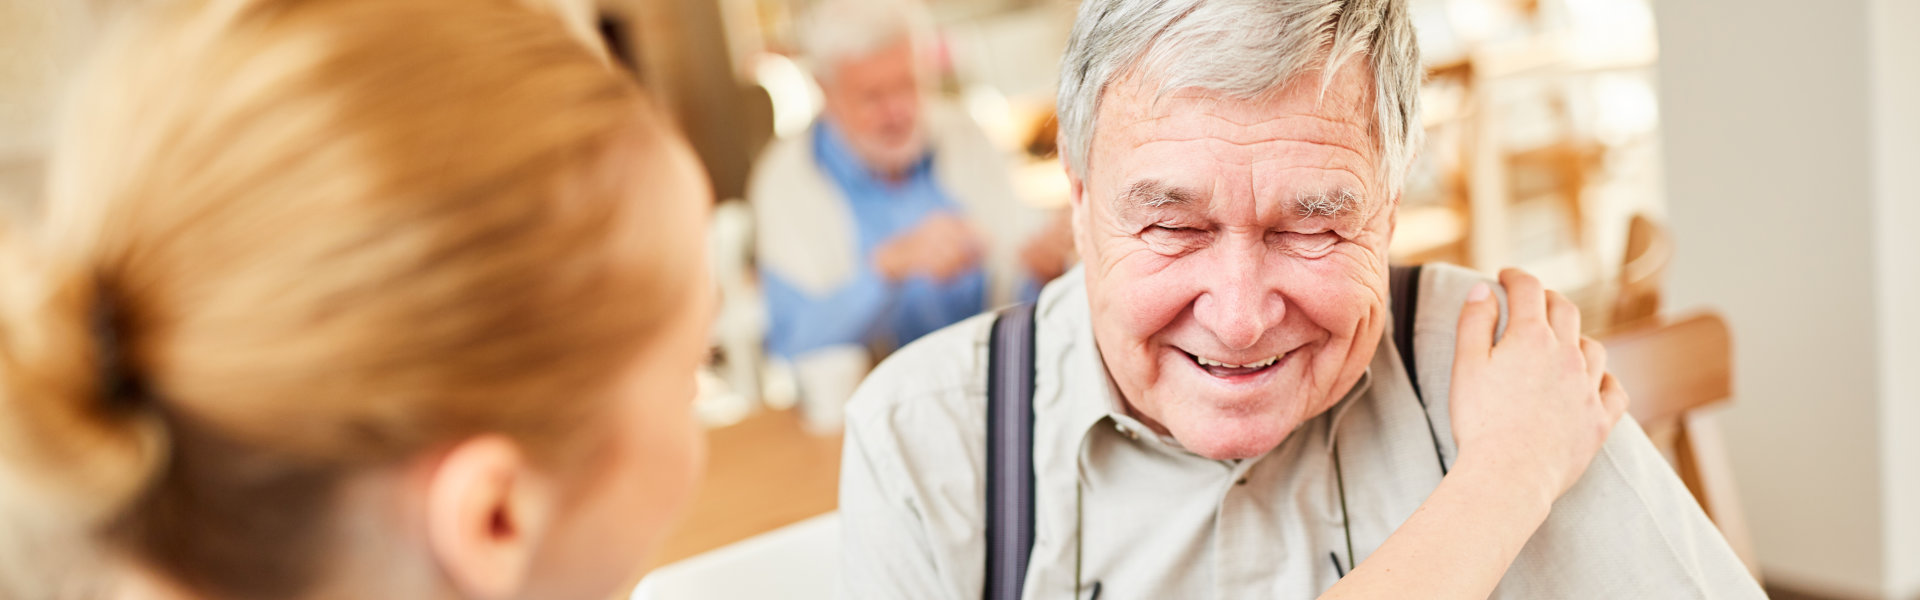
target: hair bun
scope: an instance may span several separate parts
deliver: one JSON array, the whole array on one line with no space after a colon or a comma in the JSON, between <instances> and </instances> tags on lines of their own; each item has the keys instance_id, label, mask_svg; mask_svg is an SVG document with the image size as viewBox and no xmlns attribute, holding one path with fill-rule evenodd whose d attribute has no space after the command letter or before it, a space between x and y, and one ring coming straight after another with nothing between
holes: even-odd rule
<instances>
[{"instance_id":1,"label":"hair bun","mask_svg":"<svg viewBox=\"0 0 1920 600\"><path fill-rule=\"evenodd\" d=\"M63 272L54 264L35 269L15 254L5 267L7 287L0 291L0 480L10 513L31 517L33 521L91 529L115 516L152 481L166 454L166 435L158 413L117 398L134 388L120 344L118 311L99 311L107 299L97 279L78 268Z\"/></svg>"}]
</instances>

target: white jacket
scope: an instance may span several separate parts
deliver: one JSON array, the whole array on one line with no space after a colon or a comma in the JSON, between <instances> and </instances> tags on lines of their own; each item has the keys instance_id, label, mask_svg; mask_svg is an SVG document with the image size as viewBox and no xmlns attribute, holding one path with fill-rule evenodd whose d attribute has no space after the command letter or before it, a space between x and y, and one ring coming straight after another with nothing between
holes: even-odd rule
<instances>
[{"instance_id":1,"label":"white jacket","mask_svg":"<svg viewBox=\"0 0 1920 600\"><path fill-rule=\"evenodd\" d=\"M824 295L850 282L858 255L854 217L843 193L819 165L811 143L813 128L771 143L755 164L746 190L755 218L756 256L760 267L777 274L807 294ZM929 103L922 112L934 157L934 175L942 190L965 210L965 216L983 236L989 308L1012 302L1022 272L1017 261L1019 248L1044 221L1044 214L1021 202L1015 195L1005 157L995 149L969 117L948 105Z\"/></svg>"}]
</instances>

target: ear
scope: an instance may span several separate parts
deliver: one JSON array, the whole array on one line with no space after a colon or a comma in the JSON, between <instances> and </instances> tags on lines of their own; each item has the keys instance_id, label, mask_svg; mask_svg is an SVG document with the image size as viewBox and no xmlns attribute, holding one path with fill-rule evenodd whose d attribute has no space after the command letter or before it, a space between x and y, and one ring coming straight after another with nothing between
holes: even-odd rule
<instances>
[{"instance_id":1,"label":"ear","mask_svg":"<svg viewBox=\"0 0 1920 600\"><path fill-rule=\"evenodd\" d=\"M554 513L554 489L531 469L531 465L516 444L502 435L484 435L457 443L431 470L426 496L425 521L429 546L437 564L455 588L469 598L509 598L519 593L526 584L541 534L546 530Z\"/></svg>"},{"instance_id":2,"label":"ear","mask_svg":"<svg viewBox=\"0 0 1920 600\"><path fill-rule=\"evenodd\" d=\"M1072 167L1063 167L1066 172L1069 185L1069 203L1071 208L1076 211L1082 210L1085 205L1085 188L1083 180L1077 175L1073 171Z\"/></svg>"},{"instance_id":3,"label":"ear","mask_svg":"<svg viewBox=\"0 0 1920 600\"><path fill-rule=\"evenodd\" d=\"M1092 256L1085 242L1087 230L1090 226L1090 206L1087 202L1087 191L1085 182L1081 176L1075 173L1064 147L1057 144L1061 148L1060 159L1063 170L1065 170L1069 185L1069 207L1072 239L1077 256L1084 261L1086 257Z\"/></svg>"},{"instance_id":4,"label":"ear","mask_svg":"<svg viewBox=\"0 0 1920 600\"><path fill-rule=\"evenodd\" d=\"M1386 209L1388 212L1388 219L1386 235L1390 242L1397 230L1397 219L1399 214L1398 210L1401 205L1401 201L1403 192L1396 192L1392 197Z\"/></svg>"}]
</instances>

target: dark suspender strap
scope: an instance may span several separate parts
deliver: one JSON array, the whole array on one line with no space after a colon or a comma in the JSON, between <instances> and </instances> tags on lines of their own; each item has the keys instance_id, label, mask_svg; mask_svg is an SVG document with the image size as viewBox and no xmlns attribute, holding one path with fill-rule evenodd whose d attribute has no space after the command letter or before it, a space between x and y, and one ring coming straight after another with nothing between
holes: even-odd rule
<instances>
[{"instance_id":1,"label":"dark suspender strap","mask_svg":"<svg viewBox=\"0 0 1920 600\"><path fill-rule=\"evenodd\" d=\"M987 397L986 560L984 597L988 600L1018 600L1021 596L1034 537L1033 417L1035 310L1034 304L1022 304L1002 311L996 319L990 337Z\"/></svg>"},{"instance_id":2,"label":"dark suspender strap","mask_svg":"<svg viewBox=\"0 0 1920 600\"><path fill-rule=\"evenodd\" d=\"M1434 447L1441 474L1445 476L1449 470L1445 461L1440 440L1420 387L1414 349L1414 334L1419 296L1421 267L1417 265L1392 267L1389 275L1390 298L1396 349L1415 397L1419 401Z\"/></svg>"},{"instance_id":3,"label":"dark suspender strap","mask_svg":"<svg viewBox=\"0 0 1920 600\"><path fill-rule=\"evenodd\" d=\"M1421 267L1417 265L1391 267L1389 278L1390 298L1394 332L1394 342L1416 397L1425 405L1416 374L1413 339L1415 314L1418 303Z\"/></svg>"}]
</instances>

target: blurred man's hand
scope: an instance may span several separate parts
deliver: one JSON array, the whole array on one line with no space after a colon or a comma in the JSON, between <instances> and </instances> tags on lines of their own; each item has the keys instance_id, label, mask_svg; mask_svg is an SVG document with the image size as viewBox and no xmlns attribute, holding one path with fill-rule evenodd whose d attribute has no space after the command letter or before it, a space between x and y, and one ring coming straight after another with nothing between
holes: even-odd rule
<instances>
[{"instance_id":1,"label":"blurred man's hand","mask_svg":"<svg viewBox=\"0 0 1920 600\"><path fill-rule=\"evenodd\" d=\"M875 266L883 276L892 281L899 281L911 276L924 275L939 281L949 281L979 264L982 251L980 237L964 219L948 213L941 213L928 218L917 227L882 244L874 253Z\"/></svg>"},{"instance_id":2,"label":"blurred man's hand","mask_svg":"<svg viewBox=\"0 0 1920 600\"><path fill-rule=\"evenodd\" d=\"M1063 274L1075 257L1069 210L1057 210L1046 226L1032 236L1021 249L1020 260L1027 273L1036 284L1043 284Z\"/></svg>"}]
</instances>

